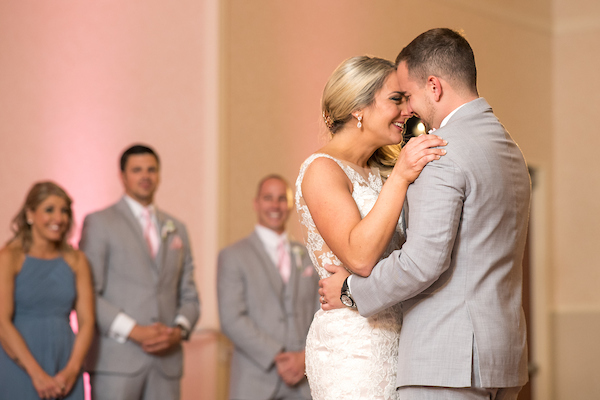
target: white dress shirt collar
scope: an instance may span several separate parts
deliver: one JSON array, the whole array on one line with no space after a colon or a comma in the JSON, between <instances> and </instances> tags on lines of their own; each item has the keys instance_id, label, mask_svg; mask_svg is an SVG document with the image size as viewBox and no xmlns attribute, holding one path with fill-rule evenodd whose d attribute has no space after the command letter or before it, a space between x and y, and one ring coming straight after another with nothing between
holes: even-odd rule
<instances>
[{"instance_id":1,"label":"white dress shirt collar","mask_svg":"<svg viewBox=\"0 0 600 400\"><path fill-rule=\"evenodd\" d=\"M160 246L160 237L159 235L160 229L156 212L156 207L152 204L146 207L129 196L128 195L124 195L125 200L139 224L143 233L145 229L146 221L144 215L144 210L147 208L150 212L151 220L155 228L154 232L156 236L151 239L156 246Z\"/></svg>"},{"instance_id":2,"label":"white dress shirt collar","mask_svg":"<svg viewBox=\"0 0 600 400\"><path fill-rule=\"evenodd\" d=\"M255 231L263 244L267 253L275 265L279 264L278 263L278 256L277 251L278 245L281 239L285 239L286 247L289 252L289 242L286 231L280 234L266 227L257 224L255 227Z\"/></svg>"},{"instance_id":3,"label":"white dress shirt collar","mask_svg":"<svg viewBox=\"0 0 600 400\"><path fill-rule=\"evenodd\" d=\"M125 200L135 217L139 220L139 219L143 218L144 209L148 208L150 212L153 219L157 218L156 217L155 206L152 204L146 207L140 203L127 195L123 195Z\"/></svg>"},{"instance_id":4,"label":"white dress shirt collar","mask_svg":"<svg viewBox=\"0 0 600 400\"><path fill-rule=\"evenodd\" d=\"M445 117L442 121L440 125L440 128L444 127L448 122L450 119L457 111L468 103L465 103L456 108ZM432 129L427 132L430 134L436 131L436 129Z\"/></svg>"},{"instance_id":5,"label":"white dress shirt collar","mask_svg":"<svg viewBox=\"0 0 600 400\"><path fill-rule=\"evenodd\" d=\"M440 125L440 128L446 125L450 118L460 109L470 102L468 102L461 105L455 109L445 117L442 121Z\"/></svg>"}]
</instances>

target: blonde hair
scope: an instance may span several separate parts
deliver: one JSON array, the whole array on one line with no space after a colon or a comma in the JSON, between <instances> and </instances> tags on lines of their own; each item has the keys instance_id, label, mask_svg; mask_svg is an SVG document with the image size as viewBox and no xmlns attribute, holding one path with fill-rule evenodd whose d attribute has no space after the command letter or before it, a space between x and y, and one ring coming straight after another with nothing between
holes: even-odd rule
<instances>
[{"instance_id":1,"label":"blonde hair","mask_svg":"<svg viewBox=\"0 0 600 400\"><path fill-rule=\"evenodd\" d=\"M343 61L333 72L325 86L322 97L322 109L324 121L333 136L352 119L352 112L367 107L375 102L375 96L382 88L388 76L395 71L395 64L390 61L381 58L366 56L356 56ZM400 152L400 145L392 145L378 148L368 161L369 166L379 168L383 177L387 177L394 165Z\"/></svg>"},{"instance_id":2,"label":"blonde hair","mask_svg":"<svg viewBox=\"0 0 600 400\"><path fill-rule=\"evenodd\" d=\"M58 247L62 250L68 250L70 247L67 242L73 223L71 204L72 200L62 188L53 182L47 181L45 182L39 182L33 185L26 197L25 202L13 220L11 226L14 235L10 242L19 241L24 252L28 252L32 243L32 238L31 227L27 221L27 211L33 211L52 194L65 200L68 210L69 221L65 233L61 239Z\"/></svg>"}]
</instances>

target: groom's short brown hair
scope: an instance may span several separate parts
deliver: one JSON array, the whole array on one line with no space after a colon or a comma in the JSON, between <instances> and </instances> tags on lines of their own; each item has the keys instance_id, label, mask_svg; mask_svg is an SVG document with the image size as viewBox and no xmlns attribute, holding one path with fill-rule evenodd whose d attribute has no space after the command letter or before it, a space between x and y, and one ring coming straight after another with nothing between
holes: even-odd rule
<instances>
[{"instance_id":1,"label":"groom's short brown hair","mask_svg":"<svg viewBox=\"0 0 600 400\"><path fill-rule=\"evenodd\" d=\"M457 89L461 87L477 94L477 73L473 50L467 40L460 33L448 28L436 28L425 32L418 36L400 51L396 59L396 66L405 61L410 78L424 83L428 76L436 76L449 82Z\"/></svg>"}]
</instances>

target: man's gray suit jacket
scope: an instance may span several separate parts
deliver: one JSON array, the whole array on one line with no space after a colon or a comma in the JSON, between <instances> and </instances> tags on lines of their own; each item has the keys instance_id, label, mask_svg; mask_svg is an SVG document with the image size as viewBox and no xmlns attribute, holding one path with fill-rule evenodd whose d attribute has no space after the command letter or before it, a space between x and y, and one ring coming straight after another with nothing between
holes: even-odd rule
<instances>
[{"instance_id":1,"label":"man's gray suit jacket","mask_svg":"<svg viewBox=\"0 0 600 400\"><path fill-rule=\"evenodd\" d=\"M481 386L491 388L522 386L527 380L527 353L525 320L522 308L522 262L527 231L531 187L527 166L520 150L482 97L463 106L435 134L447 140L447 155L428 164L414 183L408 188L407 240L403 247L379 263L368 278L352 277L351 286L352 294L362 315L368 316L403 300L404 317L400 340L397 386L415 385L457 387L471 387L473 351L477 351Z\"/></svg>"},{"instance_id":2,"label":"man's gray suit jacket","mask_svg":"<svg viewBox=\"0 0 600 400\"><path fill-rule=\"evenodd\" d=\"M297 242L291 242L291 274L288 284L284 285L277 268L269 257L258 235L254 231L251 235L221 251L218 260L218 294L221 328L234 344L234 352L231 366L230 399L271 399L281 384L285 385L279 376L273 360L280 351L300 351L304 349L307 334L314 315L319 307L318 278L305 247ZM310 399L310 391L305 377L298 386L297 391L303 398Z\"/></svg>"},{"instance_id":3,"label":"man's gray suit jacket","mask_svg":"<svg viewBox=\"0 0 600 400\"><path fill-rule=\"evenodd\" d=\"M86 371L97 372L133 374L154 362L165 376L173 378L181 377L183 367L181 345L163 356L155 356L144 353L140 346L129 340L121 344L107 335L117 313L122 312L133 318L138 324L147 325L157 322L172 326L177 315L184 315L194 327L199 317L199 299L193 276L193 263L187 231L183 224L171 216L159 210L156 211L160 237L160 247L155 259L150 253L140 225L124 198L117 203L101 211L90 214L85 218L79 248L84 251L89 260L93 274L96 299L97 332L86 360Z\"/></svg>"}]
</instances>

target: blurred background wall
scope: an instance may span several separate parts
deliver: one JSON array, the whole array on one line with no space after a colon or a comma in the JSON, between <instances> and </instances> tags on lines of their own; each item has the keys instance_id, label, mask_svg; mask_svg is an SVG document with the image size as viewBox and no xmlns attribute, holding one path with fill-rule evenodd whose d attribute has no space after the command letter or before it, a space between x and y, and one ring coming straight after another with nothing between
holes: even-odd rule
<instances>
[{"instance_id":1,"label":"blurred background wall","mask_svg":"<svg viewBox=\"0 0 600 400\"><path fill-rule=\"evenodd\" d=\"M50 178L65 187L75 200L76 227L72 241L76 244L83 216L115 202L122 193L117 164L120 152L135 141L155 146L162 160L162 180L156 203L186 222L190 231L196 264L196 277L203 303L199 332L188 346L184 398L211 399L223 397L224 375L218 373L228 355L218 351L220 339L207 340L219 330L215 283L217 250L250 233L256 220L251 206L257 180L267 173L278 172L294 183L300 163L327 140L319 105L321 91L330 73L343 60L353 55L368 54L393 59L404 45L424 30L440 26L462 30L474 49L479 72L479 90L520 145L535 175L530 236L532 328L533 395L537 400L600 398L600 341L596 340L600 321L600 256L597 250L600 234L600 176L595 165L598 131L594 118L600 109L600 2L589 0L422 0L416 3L398 0L341 0L290 2L275 0L134 0L94 2L7 0L0 2L0 182L3 200L0 212L0 241L10 238L9 224L33 182ZM300 238L299 225L293 213L289 231Z\"/></svg>"}]
</instances>

